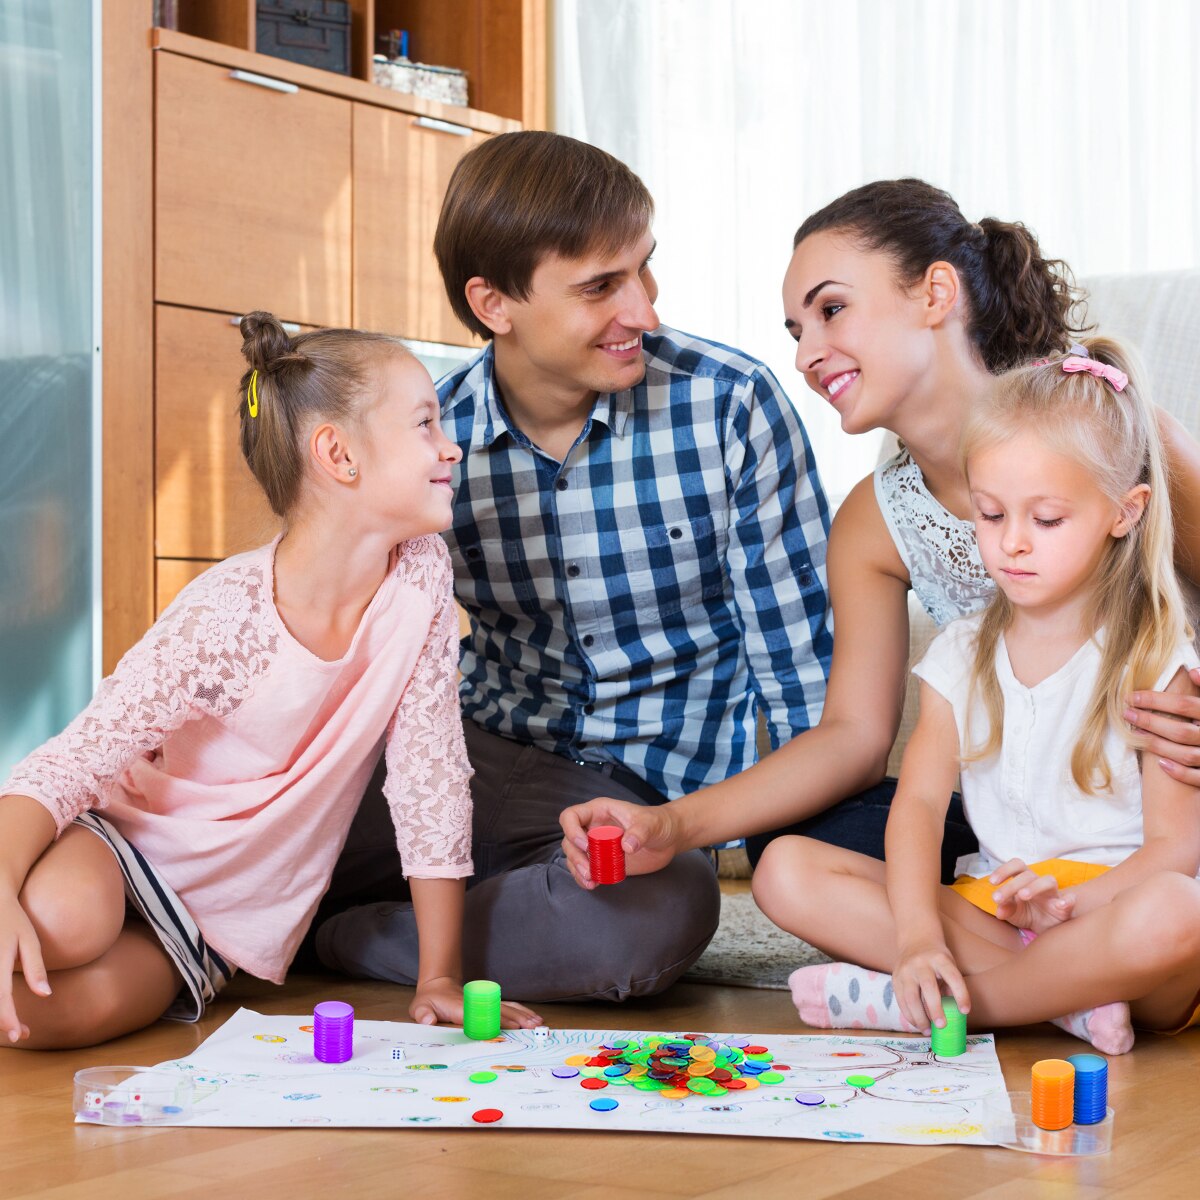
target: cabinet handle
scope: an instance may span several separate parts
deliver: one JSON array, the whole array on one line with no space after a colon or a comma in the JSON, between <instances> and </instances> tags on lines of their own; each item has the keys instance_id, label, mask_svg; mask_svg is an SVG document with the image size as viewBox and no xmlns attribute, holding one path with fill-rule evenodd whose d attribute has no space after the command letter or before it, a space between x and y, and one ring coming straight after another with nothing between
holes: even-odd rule
<instances>
[{"instance_id":1,"label":"cabinet handle","mask_svg":"<svg viewBox=\"0 0 1200 1200\"><path fill-rule=\"evenodd\" d=\"M425 117L415 117L412 122L414 126L435 131L442 132L458 136L469 136L474 132L471 128L446 121Z\"/></svg>"},{"instance_id":2,"label":"cabinet handle","mask_svg":"<svg viewBox=\"0 0 1200 1200\"><path fill-rule=\"evenodd\" d=\"M299 90L297 85L254 73L240 70L234 70L229 73L231 79L287 94L296 94Z\"/></svg>"},{"instance_id":3,"label":"cabinet handle","mask_svg":"<svg viewBox=\"0 0 1200 1200\"><path fill-rule=\"evenodd\" d=\"M289 322L280 322L281 326L287 334L293 335L301 333L301 325ZM228 323L232 326L240 326L240 323L243 318L239 316L231 316Z\"/></svg>"}]
</instances>

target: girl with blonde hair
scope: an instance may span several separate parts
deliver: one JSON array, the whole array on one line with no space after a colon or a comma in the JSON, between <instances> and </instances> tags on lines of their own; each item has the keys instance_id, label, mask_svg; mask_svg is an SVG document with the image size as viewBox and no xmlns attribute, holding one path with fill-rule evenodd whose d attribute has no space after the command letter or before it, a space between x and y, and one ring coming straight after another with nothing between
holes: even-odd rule
<instances>
[{"instance_id":1,"label":"girl with blonde hair","mask_svg":"<svg viewBox=\"0 0 1200 1200\"><path fill-rule=\"evenodd\" d=\"M802 837L782 837L768 845L755 878L755 899L774 921L844 961L799 969L790 979L800 1016L810 1025L921 1031L943 1024L942 993L952 994L972 1027L984 1029L1050 1019L1109 1054L1132 1046L1132 1026L1174 1032L1200 1019L1200 820L1195 789L1160 769L1122 715L1131 688L1195 695L1188 671L1198 663L1173 567L1171 509L1155 417L1129 352L1110 340L1093 339L1067 353L1004 373L966 421L962 446L980 556L998 589L986 609L948 624L913 671L921 680L921 714L904 759L886 831L886 863ZM951 887L937 882L945 812L959 775L966 817L980 844L978 853Z\"/></svg>"}]
</instances>

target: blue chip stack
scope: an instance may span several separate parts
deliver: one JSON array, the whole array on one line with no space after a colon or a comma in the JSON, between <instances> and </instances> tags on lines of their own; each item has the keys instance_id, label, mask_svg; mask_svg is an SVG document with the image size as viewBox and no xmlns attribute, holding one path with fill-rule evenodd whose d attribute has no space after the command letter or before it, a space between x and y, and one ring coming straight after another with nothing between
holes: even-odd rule
<instances>
[{"instance_id":1,"label":"blue chip stack","mask_svg":"<svg viewBox=\"0 0 1200 1200\"><path fill-rule=\"evenodd\" d=\"M1073 1120L1076 1125L1094 1125L1104 1120L1107 1109L1107 1061L1096 1054L1081 1053L1067 1057L1067 1061L1075 1067L1074 1104Z\"/></svg>"}]
</instances>

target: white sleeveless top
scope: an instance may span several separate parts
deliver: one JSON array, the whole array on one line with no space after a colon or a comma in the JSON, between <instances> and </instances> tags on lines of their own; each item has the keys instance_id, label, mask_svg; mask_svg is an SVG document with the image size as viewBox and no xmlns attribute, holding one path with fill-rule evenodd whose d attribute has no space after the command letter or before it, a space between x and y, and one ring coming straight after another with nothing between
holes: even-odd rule
<instances>
[{"instance_id":1,"label":"white sleeveless top","mask_svg":"<svg viewBox=\"0 0 1200 1200\"><path fill-rule=\"evenodd\" d=\"M920 469L903 446L897 454L874 470L876 500L901 558L910 575L911 586L928 615L940 627L982 609L992 597L995 586L985 570L978 552L973 521L962 521L944 508L926 488Z\"/></svg>"}]
</instances>

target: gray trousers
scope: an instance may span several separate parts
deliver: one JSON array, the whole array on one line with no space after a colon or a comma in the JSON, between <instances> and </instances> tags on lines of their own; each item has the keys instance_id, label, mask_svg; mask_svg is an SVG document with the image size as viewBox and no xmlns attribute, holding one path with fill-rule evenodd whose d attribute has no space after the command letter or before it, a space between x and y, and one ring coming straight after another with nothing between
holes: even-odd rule
<instances>
[{"instance_id":1,"label":"gray trousers","mask_svg":"<svg viewBox=\"0 0 1200 1200\"><path fill-rule=\"evenodd\" d=\"M668 987L699 957L716 930L720 909L719 891L711 857L699 849L679 856L662 871L585 892L573 880L561 850L560 812L568 806L601 796L646 802L599 771L486 732L467 720L463 726L472 767L474 877L466 894L463 953L465 978L494 979L508 999L531 1002L608 999L653 995ZM379 770L369 787L314 923L316 955L325 966L351 975L414 985L418 970L418 936L407 884L403 880Z\"/></svg>"}]
</instances>

